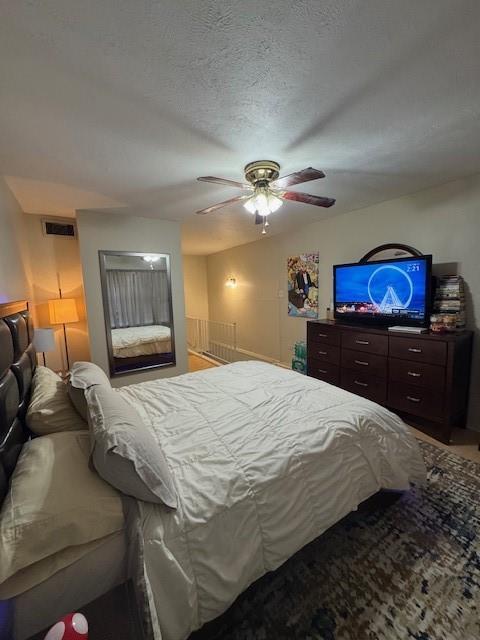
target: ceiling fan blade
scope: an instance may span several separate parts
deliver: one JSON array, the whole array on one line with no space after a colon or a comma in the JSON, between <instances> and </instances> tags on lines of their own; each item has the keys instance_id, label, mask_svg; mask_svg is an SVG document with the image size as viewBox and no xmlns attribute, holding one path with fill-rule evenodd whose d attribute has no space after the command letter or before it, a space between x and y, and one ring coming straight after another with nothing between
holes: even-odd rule
<instances>
[{"instance_id":1,"label":"ceiling fan blade","mask_svg":"<svg viewBox=\"0 0 480 640\"><path fill-rule=\"evenodd\" d=\"M248 195L240 195L225 201L216 204L201 210L196 211L196 213L202 215L210 213L216 210L226 206L232 204L242 201L251 196Z\"/></svg>"},{"instance_id":2,"label":"ceiling fan blade","mask_svg":"<svg viewBox=\"0 0 480 640\"><path fill-rule=\"evenodd\" d=\"M244 189L252 189L251 185L227 179L211 176L203 176L196 179L199 181L209 182L211 183L222 184L239 188Z\"/></svg>"},{"instance_id":3,"label":"ceiling fan blade","mask_svg":"<svg viewBox=\"0 0 480 640\"><path fill-rule=\"evenodd\" d=\"M329 207L335 204L336 200L334 199L310 194L293 191L286 191L280 196L286 200L290 200L323 207Z\"/></svg>"},{"instance_id":4,"label":"ceiling fan blade","mask_svg":"<svg viewBox=\"0 0 480 640\"><path fill-rule=\"evenodd\" d=\"M281 188L279 189L290 187L294 185L326 177L323 171L309 167L305 169L285 176L273 182L271 186L276 189Z\"/></svg>"}]
</instances>

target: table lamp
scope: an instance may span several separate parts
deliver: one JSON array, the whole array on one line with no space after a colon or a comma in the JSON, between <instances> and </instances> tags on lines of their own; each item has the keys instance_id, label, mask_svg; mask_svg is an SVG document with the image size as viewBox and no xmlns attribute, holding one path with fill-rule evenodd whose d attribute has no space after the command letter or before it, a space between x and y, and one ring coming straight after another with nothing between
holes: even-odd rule
<instances>
[{"instance_id":1,"label":"table lamp","mask_svg":"<svg viewBox=\"0 0 480 640\"><path fill-rule=\"evenodd\" d=\"M46 361L45 352L50 352L55 350L55 340L54 333L53 329L49 328L35 328L34 330L33 343L36 353L42 352L43 356L43 363L46 367Z\"/></svg>"},{"instance_id":2,"label":"table lamp","mask_svg":"<svg viewBox=\"0 0 480 640\"><path fill-rule=\"evenodd\" d=\"M75 299L71 298L56 298L48 301L50 321L50 323L54 325L59 324L63 325L64 338L67 367L67 372L69 369L69 358L67 337L65 325L79 321Z\"/></svg>"}]
</instances>

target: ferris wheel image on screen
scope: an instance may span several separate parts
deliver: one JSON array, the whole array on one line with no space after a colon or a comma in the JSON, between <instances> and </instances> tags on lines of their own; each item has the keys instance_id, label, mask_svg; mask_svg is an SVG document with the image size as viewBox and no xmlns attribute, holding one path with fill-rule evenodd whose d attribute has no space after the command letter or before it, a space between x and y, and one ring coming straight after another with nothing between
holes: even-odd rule
<instances>
[{"instance_id":1,"label":"ferris wheel image on screen","mask_svg":"<svg viewBox=\"0 0 480 640\"><path fill-rule=\"evenodd\" d=\"M414 288L411 276L405 271L394 265L382 265L375 270L370 276L367 287L370 301L374 304L380 313L392 313L403 310L408 309L412 299ZM380 302L378 294L383 295ZM398 277L399 273L403 277Z\"/></svg>"},{"instance_id":2,"label":"ferris wheel image on screen","mask_svg":"<svg viewBox=\"0 0 480 640\"><path fill-rule=\"evenodd\" d=\"M381 316L417 320L423 320L426 310L426 280L427 266L423 259L409 259L405 260L339 266L335 268L335 310L338 315L354 315Z\"/></svg>"}]
</instances>

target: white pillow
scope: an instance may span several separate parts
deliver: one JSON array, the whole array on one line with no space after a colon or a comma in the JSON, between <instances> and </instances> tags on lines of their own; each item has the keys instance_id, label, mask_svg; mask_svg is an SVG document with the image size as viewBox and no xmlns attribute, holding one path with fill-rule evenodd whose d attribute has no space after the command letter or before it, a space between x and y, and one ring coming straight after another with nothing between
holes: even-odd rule
<instances>
[{"instance_id":1,"label":"white pillow","mask_svg":"<svg viewBox=\"0 0 480 640\"><path fill-rule=\"evenodd\" d=\"M85 394L89 411L89 421L93 441L92 460L99 475L122 492L143 501L162 503L175 509L177 505L177 496L174 483L166 460L160 446L133 406L128 403L118 392L103 385L96 385L89 388Z\"/></svg>"},{"instance_id":2,"label":"white pillow","mask_svg":"<svg viewBox=\"0 0 480 640\"><path fill-rule=\"evenodd\" d=\"M93 385L104 384L111 388L110 380L103 370L97 365L95 363L83 361L78 361L73 364L70 371L70 381L73 387L81 389L86 389Z\"/></svg>"},{"instance_id":3,"label":"white pillow","mask_svg":"<svg viewBox=\"0 0 480 640\"><path fill-rule=\"evenodd\" d=\"M89 428L87 424L74 408L69 398L67 387L56 373L46 367L38 366L35 372L32 383L32 393L26 417L27 425L34 434L43 435L63 431L85 429Z\"/></svg>"},{"instance_id":4,"label":"white pillow","mask_svg":"<svg viewBox=\"0 0 480 640\"><path fill-rule=\"evenodd\" d=\"M86 421L88 420L88 409L85 397L85 390L91 386L99 384L107 386L111 388L110 380L101 368L97 365L93 363L84 361L79 361L74 363L70 371L70 377L67 388L70 399L81 417Z\"/></svg>"},{"instance_id":5,"label":"white pillow","mask_svg":"<svg viewBox=\"0 0 480 640\"><path fill-rule=\"evenodd\" d=\"M4 501L0 513L0 583L22 570L69 547L88 544L124 528L122 502L119 493L89 468L90 441L88 433L80 431L49 435L29 441L23 446L11 479L11 488ZM47 571L56 563L44 563L43 570ZM50 576L41 576L41 581Z\"/></svg>"}]
</instances>

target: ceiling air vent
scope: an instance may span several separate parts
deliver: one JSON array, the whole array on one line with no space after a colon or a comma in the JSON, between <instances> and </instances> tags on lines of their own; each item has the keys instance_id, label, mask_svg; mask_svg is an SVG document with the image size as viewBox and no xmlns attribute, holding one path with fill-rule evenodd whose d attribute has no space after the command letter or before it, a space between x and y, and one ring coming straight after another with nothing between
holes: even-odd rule
<instances>
[{"instance_id":1,"label":"ceiling air vent","mask_svg":"<svg viewBox=\"0 0 480 640\"><path fill-rule=\"evenodd\" d=\"M73 222L60 220L48 220L44 219L42 222L43 230L45 235L52 235L68 237L75 237L76 233L75 225Z\"/></svg>"}]
</instances>

